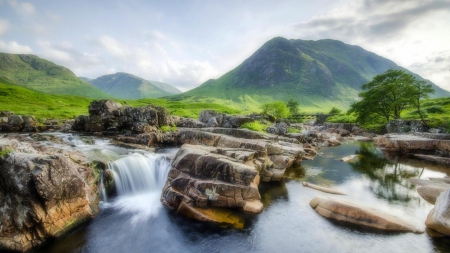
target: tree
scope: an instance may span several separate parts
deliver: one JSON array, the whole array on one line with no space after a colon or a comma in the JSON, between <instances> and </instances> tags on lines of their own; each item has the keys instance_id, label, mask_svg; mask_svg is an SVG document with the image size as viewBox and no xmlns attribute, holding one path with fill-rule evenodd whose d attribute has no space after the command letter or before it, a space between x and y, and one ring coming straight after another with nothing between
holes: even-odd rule
<instances>
[{"instance_id":1,"label":"tree","mask_svg":"<svg viewBox=\"0 0 450 253\"><path fill-rule=\"evenodd\" d=\"M432 85L423 80L419 81L420 80L415 80L412 84L410 92L410 97L412 106L416 108L419 115L421 119L422 124L426 127L428 128L428 125L424 118L425 118L425 113L421 111L421 107L420 100L425 99L429 98L429 94L431 94L435 92L433 88L432 89Z\"/></svg>"},{"instance_id":2,"label":"tree","mask_svg":"<svg viewBox=\"0 0 450 253\"><path fill-rule=\"evenodd\" d=\"M291 100L290 98L286 105L289 110L291 115L293 114L297 114L298 112L298 110L299 102L298 102L291 98Z\"/></svg>"},{"instance_id":3,"label":"tree","mask_svg":"<svg viewBox=\"0 0 450 253\"><path fill-rule=\"evenodd\" d=\"M267 115L271 116L276 120L280 119L281 118L287 118L289 115L289 110L284 102L280 101L275 101L277 102L267 103L266 103L261 106L262 112L263 115Z\"/></svg>"},{"instance_id":4,"label":"tree","mask_svg":"<svg viewBox=\"0 0 450 253\"><path fill-rule=\"evenodd\" d=\"M376 76L369 83L365 84L361 87L363 91L359 95L361 101L352 104L349 113L353 112L357 114L357 120L363 123L384 121L387 122L391 119L399 119L402 111L409 106L415 106L420 109L420 100L432 92L431 86L424 81L419 81L413 76L401 70L396 70L390 69L384 73Z\"/></svg>"},{"instance_id":5,"label":"tree","mask_svg":"<svg viewBox=\"0 0 450 253\"><path fill-rule=\"evenodd\" d=\"M333 107L329 112L328 114L339 114L343 111L335 107Z\"/></svg>"}]
</instances>

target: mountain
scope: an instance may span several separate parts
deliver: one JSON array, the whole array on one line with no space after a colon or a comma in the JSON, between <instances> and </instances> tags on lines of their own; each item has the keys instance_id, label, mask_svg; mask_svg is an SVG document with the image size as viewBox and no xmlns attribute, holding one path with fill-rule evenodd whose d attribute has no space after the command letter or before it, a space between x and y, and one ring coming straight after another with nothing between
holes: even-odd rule
<instances>
[{"instance_id":1,"label":"mountain","mask_svg":"<svg viewBox=\"0 0 450 253\"><path fill-rule=\"evenodd\" d=\"M154 83L133 75L126 73L122 73L120 72L115 74L105 75L89 81L93 85L99 89L112 96L123 99L130 99L153 98L168 96L180 93L180 91L173 87L167 84L159 82Z\"/></svg>"},{"instance_id":2,"label":"mountain","mask_svg":"<svg viewBox=\"0 0 450 253\"><path fill-rule=\"evenodd\" d=\"M148 81L155 86L167 92L175 95L178 94L183 93L180 90L166 83L155 81L150 81L152 80Z\"/></svg>"},{"instance_id":3,"label":"mountain","mask_svg":"<svg viewBox=\"0 0 450 253\"><path fill-rule=\"evenodd\" d=\"M0 78L28 88L50 94L66 94L75 96L79 96L91 98L108 98L109 96L91 85L81 80L73 73L68 69L62 66L57 65L52 62L40 58L34 55L26 54L14 54L0 53Z\"/></svg>"},{"instance_id":4,"label":"mountain","mask_svg":"<svg viewBox=\"0 0 450 253\"><path fill-rule=\"evenodd\" d=\"M252 105L272 100L281 100L286 101L291 98L297 100L302 106L320 108L329 108L333 106L348 108L351 103L357 100L357 95L362 85L370 81L374 76L392 68L405 70L392 61L377 55L358 46L349 45L340 41L327 39L315 41L307 40L288 40L279 36L266 43L251 56L238 66L218 79L211 79L194 89L175 97L174 99L205 99L209 98L226 99L247 105L250 109ZM450 96L450 93L433 84L436 91L434 97Z\"/></svg>"}]
</instances>

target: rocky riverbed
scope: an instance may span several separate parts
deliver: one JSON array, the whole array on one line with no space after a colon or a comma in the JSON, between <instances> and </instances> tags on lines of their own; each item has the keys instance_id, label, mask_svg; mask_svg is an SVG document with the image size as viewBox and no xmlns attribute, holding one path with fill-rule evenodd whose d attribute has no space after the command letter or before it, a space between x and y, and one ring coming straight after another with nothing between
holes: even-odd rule
<instances>
[{"instance_id":1,"label":"rocky riverbed","mask_svg":"<svg viewBox=\"0 0 450 253\"><path fill-rule=\"evenodd\" d=\"M242 124L261 119L254 116L232 116L210 111L201 112L199 120L172 117L163 107L149 106L134 108L111 101L94 101L89 108L90 115L79 117L73 121L72 130L87 134L112 138L114 144L143 150L156 146L179 146L179 151L174 155L165 185L162 191L161 200L164 205L178 213L193 219L237 227L235 220L226 215L220 215L217 210L234 210L254 214L262 212L264 208L259 185L266 182L277 182L283 179L288 168L299 165L302 161L314 159L320 152L321 147L332 147L353 139L370 142L374 136L351 124L328 124L321 126L303 126L303 132L298 134L288 134L289 125L285 123L274 124L270 129L273 134L256 132L238 128ZM0 166L5 172L0 181L2 198L0 243L4 248L25 251L63 234L84 221L91 219L98 211L97 205L100 188L100 175L105 167L104 162L92 163L81 153L63 147L69 144L56 137L33 134L29 136L21 135L8 135L0 139ZM445 137L434 139L429 135L425 137L388 135L375 138L375 143L388 152L397 152L428 160L437 159L445 164L449 144ZM445 227L447 204L436 203L437 208L433 209L427 222L427 226L442 233L447 234ZM165 132L160 129L167 125L177 126L176 130ZM59 147L48 147L45 142L59 143ZM439 193L445 194L444 190L432 195L435 202ZM315 201L314 208L322 201ZM354 217L346 221L359 220ZM112 175L105 170L105 175Z\"/></svg>"}]
</instances>

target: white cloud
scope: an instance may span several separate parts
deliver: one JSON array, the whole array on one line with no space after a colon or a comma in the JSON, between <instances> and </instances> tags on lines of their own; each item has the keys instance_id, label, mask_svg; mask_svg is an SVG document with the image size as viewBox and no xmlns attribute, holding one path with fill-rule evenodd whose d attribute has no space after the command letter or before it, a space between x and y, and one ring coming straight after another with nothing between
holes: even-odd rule
<instances>
[{"instance_id":1,"label":"white cloud","mask_svg":"<svg viewBox=\"0 0 450 253\"><path fill-rule=\"evenodd\" d=\"M33 4L29 2L20 2L16 0L9 0L8 2L10 5L12 7L17 11L24 14L29 15L31 15L35 13L35 8Z\"/></svg>"},{"instance_id":2,"label":"white cloud","mask_svg":"<svg viewBox=\"0 0 450 253\"><path fill-rule=\"evenodd\" d=\"M324 15L313 17L309 21L296 24L292 26L294 33L303 38L316 39L331 38L341 40L347 43L358 45L389 59L432 81L442 87L450 88L445 78L448 76L448 72L442 72L439 65L432 61L426 60L431 56L448 47L450 43L450 36L448 29L450 22L449 12L450 8L450 0L422 0L400 1L376 0L351 0L339 5Z\"/></svg>"},{"instance_id":3,"label":"white cloud","mask_svg":"<svg viewBox=\"0 0 450 253\"><path fill-rule=\"evenodd\" d=\"M28 2L24 2L26 3L21 3L21 7L23 11L27 14L33 14L35 13L35 9L34 5Z\"/></svg>"},{"instance_id":4,"label":"white cloud","mask_svg":"<svg viewBox=\"0 0 450 253\"><path fill-rule=\"evenodd\" d=\"M0 51L3 52L15 54L29 54L33 52L33 51L30 47L18 44L16 41L3 42L5 41L0 40Z\"/></svg>"},{"instance_id":5,"label":"white cloud","mask_svg":"<svg viewBox=\"0 0 450 253\"><path fill-rule=\"evenodd\" d=\"M9 27L9 21L6 19L0 19L0 35L2 35L6 33L8 31Z\"/></svg>"},{"instance_id":6,"label":"white cloud","mask_svg":"<svg viewBox=\"0 0 450 253\"><path fill-rule=\"evenodd\" d=\"M98 40L99 45L100 45L113 56L122 57L126 57L130 55L130 52L122 45L115 39L106 35L102 35Z\"/></svg>"}]
</instances>

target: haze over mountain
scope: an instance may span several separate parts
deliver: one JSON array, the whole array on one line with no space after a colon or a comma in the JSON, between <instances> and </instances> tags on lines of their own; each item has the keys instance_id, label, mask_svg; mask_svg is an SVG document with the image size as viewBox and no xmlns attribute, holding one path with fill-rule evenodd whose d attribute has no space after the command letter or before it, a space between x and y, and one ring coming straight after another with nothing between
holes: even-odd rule
<instances>
[{"instance_id":1,"label":"haze over mountain","mask_svg":"<svg viewBox=\"0 0 450 253\"><path fill-rule=\"evenodd\" d=\"M181 93L182 92L166 83L152 81L148 81L136 76L126 73L119 72L119 73L107 75L102 76L95 79L91 79L83 77L79 77L90 83L99 89L112 96L123 99L157 98Z\"/></svg>"},{"instance_id":2,"label":"haze over mountain","mask_svg":"<svg viewBox=\"0 0 450 253\"><path fill-rule=\"evenodd\" d=\"M64 94L76 96L81 96L91 98L105 98L110 97L90 84L81 80L70 70L62 66L57 65L49 61L30 54L14 54L0 53L0 77L6 80L25 87L50 94Z\"/></svg>"},{"instance_id":3,"label":"haze over mountain","mask_svg":"<svg viewBox=\"0 0 450 253\"><path fill-rule=\"evenodd\" d=\"M267 42L250 57L241 64L218 79L209 80L198 87L179 96L186 98L214 97L221 99L230 99L234 101L243 103L262 102L270 100L287 100L292 98L304 105L319 107L328 107L334 104L341 107L346 108L353 102L357 100L357 95L362 85L368 82L376 75L384 72L389 69L401 69L407 71L392 61L365 50L358 46L349 45L340 41L327 39L315 41L307 40L289 40L280 37L276 37ZM436 91L432 97L450 96L449 92L433 84Z\"/></svg>"}]
</instances>

